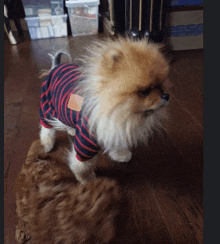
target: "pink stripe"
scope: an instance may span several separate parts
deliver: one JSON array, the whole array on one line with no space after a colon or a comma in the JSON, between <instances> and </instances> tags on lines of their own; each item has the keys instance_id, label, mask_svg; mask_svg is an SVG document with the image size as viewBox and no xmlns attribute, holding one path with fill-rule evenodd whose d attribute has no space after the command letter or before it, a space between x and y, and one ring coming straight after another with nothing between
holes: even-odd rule
<instances>
[{"instance_id":1,"label":"pink stripe","mask_svg":"<svg viewBox=\"0 0 220 244\"><path fill-rule=\"evenodd\" d=\"M69 72L62 76L62 78L57 82L59 83L56 83L58 78L60 77L57 77L55 81L53 83L53 87L52 85L51 91L54 91L60 83L64 78L65 77L70 73L76 71L71 68L73 67L68 67L64 69L63 68L62 72L66 70L71 70Z\"/></svg>"},{"instance_id":2,"label":"pink stripe","mask_svg":"<svg viewBox=\"0 0 220 244\"><path fill-rule=\"evenodd\" d=\"M49 88L48 86L47 90L44 90L46 91L41 94L41 98L43 98L43 96L47 96L48 94L51 90L50 87L51 89L51 83L50 81Z\"/></svg>"},{"instance_id":3,"label":"pink stripe","mask_svg":"<svg viewBox=\"0 0 220 244\"><path fill-rule=\"evenodd\" d=\"M65 108L65 118L69 119L68 118L67 113L67 104L71 95L76 89L76 87L73 91L72 90L70 94L69 92L69 95L68 95L65 103L65 107L64 105ZM75 124L72 119L72 111L70 108L70 117L71 121L68 120L69 124L73 124L75 127Z\"/></svg>"},{"instance_id":4,"label":"pink stripe","mask_svg":"<svg viewBox=\"0 0 220 244\"><path fill-rule=\"evenodd\" d=\"M51 78L51 80L52 80L58 71L63 68L63 66L67 65L65 64L64 64L60 66L54 73Z\"/></svg>"},{"instance_id":5,"label":"pink stripe","mask_svg":"<svg viewBox=\"0 0 220 244\"><path fill-rule=\"evenodd\" d=\"M41 105L42 111L47 103L47 101L45 101L42 105L42 101L41 104Z\"/></svg>"},{"instance_id":6,"label":"pink stripe","mask_svg":"<svg viewBox=\"0 0 220 244\"><path fill-rule=\"evenodd\" d=\"M42 84L43 87L47 82L49 80L46 79Z\"/></svg>"},{"instance_id":7,"label":"pink stripe","mask_svg":"<svg viewBox=\"0 0 220 244\"><path fill-rule=\"evenodd\" d=\"M50 90L50 87L51 89L52 91L53 87L52 88L51 87L51 81L50 84L48 88L45 92L41 94L41 99L44 95L48 95L48 94ZM56 70L53 75L51 79L52 80L58 71L64 67L62 66L64 66L67 64L63 64L63 65L59 67L60 68ZM73 66L69 66L66 68L62 70L64 71L72 68L76 68L78 67L74 65ZM42 87L45 86L45 85L48 81L48 79L47 79L42 83ZM53 85L54 87L54 85L56 82L58 78L57 76L57 78L53 84Z\"/></svg>"},{"instance_id":8,"label":"pink stripe","mask_svg":"<svg viewBox=\"0 0 220 244\"><path fill-rule=\"evenodd\" d=\"M76 76L75 78L70 80L70 81L65 84L65 86L63 86L62 91L61 89L60 95L58 99L58 110L61 115L62 110L61 112L63 102L69 92L68 90L63 96L62 94L64 89L70 84L68 83L71 83L78 78ZM62 95L62 99L61 98ZM64 119L66 119L65 117Z\"/></svg>"},{"instance_id":9,"label":"pink stripe","mask_svg":"<svg viewBox=\"0 0 220 244\"><path fill-rule=\"evenodd\" d=\"M44 122L44 121L40 119L40 124L44 127L49 129L53 127L44 123L46 122Z\"/></svg>"},{"instance_id":10,"label":"pink stripe","mask_svg":"<svg viewBox=\"0 0 220 244\"><path fill-rule=\"evenodd\" d=\"M94 150L82 144L79 139L77 135L75 135L75 137L81 146L82 147L87 150L93 152L98 152L98 150Z\"/></svg>"},{"instance_id":11,"label":"pink stripe","mask_svg":"<svg viewBox=\"0 0 220 244\"><path fill-rule=\"evenodd\" d=\"M42 113L45 119L46 118L47 118L44 112L43 113L42 105L41 107Z\"/></svg>"},{"instance_id":12,"label":"pink stripe","mask_svg":"<svg viewBox=\"0 0 220 244\"><path fill-rule=\"evenodd\" d=\"M88 138L83 134L80 127L78 126L80 125L76 125L77 128L79 129L80 133L84 139L91 143L92 144L97 147L99 145L96 144Z\"/></svg>"},{"instance_id":13,"label":"pink stripe","mask_svg":"<svg viewBox=\"0 0 220 244\"><path fill-rule=\"evenodd\" d=\"M50 106L46 111L45 114L47 114L51 108Z\"/></svg>"},{"instance_id":14,"label":"pink stripe","mask_svg":"<svg viewBox=\"0 0 220 244\"><path fill-rule=\"evenodd\" d=\"M46 92L44 92L42 93L40 98L42 98L45 94L46 96Z\"/></svg>"},{"instance_id":15,"label":"pink stripe","mask_svg":"<svg viewBox=\"0 0 220 244\"><path fill-rule=\"evenodd\" d=\"M41 98L43 98L43 96L47 96L50 90L51 82L49 86L47 89L48 90L46 90L41 94Z\"/></svg>"},{"instance_id":16,"label":"pink stripe","mask_svg":"<svg viewBox=\"0 0 220 244\"><path fill-rule=\"evenodd\" d=\"M84 162L88 160L84 159L82 159L76 152L76 156L77 160L80 160L78 161Z\"/></svg>"},{"instance_id":17,"label":"pink stripe","mask_svg":"<svg viewBox=\"0 0 220 244\"><path fill-rule=\"evenodd\" d=\"M90 156L86 155L79 150L75 144L75 146L76 150L85 157L88 158L92 158Z\"/></svg>"},{"instance_id":18,"label":"pink stripe","mask_svg":"<svg viewBox=\"0 0 220 244\"><path fill-rule=\"evenodd\" d=\"M50 84L46 91L41 94L41 99L43 96L47 96L50 91L51 83Z\"/></svg>"},{"instance_id":19,"label":"pink stripe","mask_svg":"<svg viewBox=\"0 0 220 244\"><path fill-rule=\"evenodd\" d=\"M82 125L86 130L90 135L91 133L90 132L83 122L82 121Z\"/></svg>"},{"instance_id":20,"label":"pink stripe","mask_svg":"<svg viewBox=\"0 0 220 244\"><path fill-rule=\"evenodd\" d=\"M62 101L69 93L69 91L67 91L62 97L61 103L58 99L58 112L63 119L64 120L65 120L68 125L69 120L68 122L68 120L65 112L67 112L65 110L68 110L66 109L65 108L67 107L64 107L64 111L63 110L63 105L62 107L63 102ZM63 111L65 114L62 114Z\"/></svg>"},{"instance_id":21,"label":"pink stripe","mask_svg":"<svg viewBox=\"0 0 220 244\"><path fill-rule=\"evenodd\" d=\"M55 113L55 109L52 114L52 117L54 117Z\"/></svg>"},{"instance_id":22,"label":"pink stripe","mask_svg":"<svg viewBox=\"0 0 220 244\"><path fill-rule=\"evenodd\" d=\"M61 82L62 82L62 85L64 83L73 76L75 75L75 73L63 81L61 78L60 80L57 84ZM55 104L57 102L57 96L55 99ZM70 83L71 82L75 80L74 78L74 80L70 80ZM60 93L60 96L61 96L62 93ZM60 98L59 99L58 101L60 101ZM68 85L69 83L69 82L67 83ZM70 72L69 71L69 73L70 73ZM63 77L62 76L62 78L63 78ZM55 88L54 87L54 89L55 89Z\"/></svg>"},{"instance_id":23,"label":"pink stripe","mask_svg":"<svg viewBox=\"0 0 220 244\"><path fill-rule=\"evenodd\" d=\"M82 126L85 128L88 133L89 134L93 137L95 138L95 134L94 136L88 129L82 121Z\"/></svg>"},{"instance_id":24,"label":"pink stripe","mask_svg":"<svg viewBox=\"0 0 220 244\"><path fill-rule=\"evenodd\" d=\"M43 97L43 95L48 95L49 91L50 91L51 83L50 81L50 84L46 91L43 93L42 93L41 97ZM59 67L60 68L56 70L53 75L51 79L51 81L56 74L65 64L63 64L63 65ZM45 84L48 82L48 79L47 79L43 82L42 87L46 85Z\"/></svg>"},{"instance_id":25,"label":"pink stripe","mask_svg":"<svg viewBox=\"0 0 220 244\"><path fill-rule=\"evenodd\" d=\"M71 67L68 67L64 69L61 71L70 70L70 71L63 76L61 78L58 82L59 83L56 83L59 77L59 75L53 83L53 87L52 85L51 91L54 91L58 85L62 80L65 76L72 72L72 71Z\"/></svg>"}]
</instances>

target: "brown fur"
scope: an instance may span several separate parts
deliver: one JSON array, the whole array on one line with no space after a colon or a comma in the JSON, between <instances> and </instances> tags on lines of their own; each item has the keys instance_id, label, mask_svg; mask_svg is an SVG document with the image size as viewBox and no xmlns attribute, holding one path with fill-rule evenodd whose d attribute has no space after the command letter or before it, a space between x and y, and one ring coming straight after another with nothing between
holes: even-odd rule
<instances>
[{"instance_id":1,"label":"brown fur","mask_svg":"<svg viewBox=\"0 0 220 244\"><path fill-rule=\"evenodd\" d=\"M77 183L73 174L66 163L61 160L56 154L44 154L39 141L35 141L32 145L28 153L27 158L17 179L16 184L16 210L18 217L18 224L16 228L16 238L19 243L23 243L30 238L32 243L37 244L53 244L57 243L68 244L84 244L107 243L112 240L115 234L115 220L118 213L120 198L119 189L116 182L113 180L102 178L98 178L84 186Z\"/></svg>"},{"instance_id":2,"label":"brown fur","mask_svg":"<svg viewBox=\"0 0 220 244\"><path fill-rule=\"evenodd\" d=\"M94 62L98 62L98 66L97 75L102 78L100 82L97 82L96 88L101 104L100 108L104 113L107 111L112 111L117 105L125 103L128 99L131 100L130 109L133 113L140 113L148 109L151 109L152 106L160 101L161 93L158 89L153 90L151 94L148 97L144 98L139 95L139 91L152 87L159 84L164 88L164 82L168 79L169 69L169 64L161 51L162 46L158 44L148 43L145 39L137 41L130 39L119 38L116 42L108 41L107 46L101 54L101 60Z\"/></svg>"},{"instance_id":3,"label":"brown fur","mask_svg":"<svg viewBox=\"0 0 220 244\"><path fill-rule=\"evenodd\" d=\"M42 69L39 74L38 76L40 80L41 79L42 79L48 76L50 71L48 68L48 70L46 69Z\"/></svg>"}]
</instances>

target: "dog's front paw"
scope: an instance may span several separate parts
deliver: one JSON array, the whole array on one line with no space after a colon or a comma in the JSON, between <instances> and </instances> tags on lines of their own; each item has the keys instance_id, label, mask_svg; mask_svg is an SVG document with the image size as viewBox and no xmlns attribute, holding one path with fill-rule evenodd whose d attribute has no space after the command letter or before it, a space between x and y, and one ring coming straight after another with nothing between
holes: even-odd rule
<instances>
[{"instance_id":1,"label":"dog's front paw","mask_svg":"<svg viewBox=\"0 0 220 244\"><path fill-rule=\"evenodd\" d=\"M132 157L132 153L130 151L126 150L122 150L118 151L111 151L109 154L109 155L114 161L121 162L128 162L130 161Z\"/></svg>"}]
</instances>

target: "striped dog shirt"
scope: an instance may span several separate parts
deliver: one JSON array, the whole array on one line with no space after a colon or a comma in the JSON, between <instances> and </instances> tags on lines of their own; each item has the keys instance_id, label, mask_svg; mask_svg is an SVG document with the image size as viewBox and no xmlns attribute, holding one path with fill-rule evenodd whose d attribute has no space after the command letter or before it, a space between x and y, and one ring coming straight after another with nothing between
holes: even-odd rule
<instances>
[{"instance_id":1,"label":"striped dog shirt","mask_svg":"<svg viewBox=\"0 0 220 244\"><path fill-rule=\"evenodd\" d=\"M85 161L90 159L95 156L99 149L95 136L90 134L88 127L88 118L82 115L83 104L81 111L76 111L68 108L68 102L72 94L79 94L80 91L78 85L81 79L81 74L78 69L78 66L73 64L60 64L53 68L50 72L44 81L41 87L40 117L40 124L46 128L51 128L52 126L48 123L47 119L57 118L59 120L64 124L73 128L75 128L74 145L76 152L76 158L81 161Z\"/></svg>"}]
</instances>

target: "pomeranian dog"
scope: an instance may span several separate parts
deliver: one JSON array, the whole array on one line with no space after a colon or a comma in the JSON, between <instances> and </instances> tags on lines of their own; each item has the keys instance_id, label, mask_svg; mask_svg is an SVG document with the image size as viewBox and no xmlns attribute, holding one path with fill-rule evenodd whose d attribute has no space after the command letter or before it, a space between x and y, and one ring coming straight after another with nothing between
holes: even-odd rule
<instances>
[{"instance_id":1,"label":"pomeranian dog","mask_svg":"<svg viewBox=\"0 0 220 244\"><path fill-rule=\"evenodd\" d=\"M139 142L146 143L152 131L162 126L161 121L167 117L165 107L169 100L169 95L165 91L165 83L168 78L169 70L169 64L161 51L161 45L148 42L146 39L138 40L121 37L114 41L110 40L95 43L88 48L88 55L82 59L84 64L80 67L74 64L65 63L60 65L61 52L58 52L53 58L53 64L50 71L42 85L41 95L40 118L41 127L40 134L40 140L45 149L45 152L49 152L54 147L56 130L66 130L69 135L75 135L72 147L68 157L69 165L78 180L83 183L94 178L95 156L100 149L107 153L113 161L126 162L130 161L132 156L131 149L137 146Z\"/></svg>"}]
</instances>

